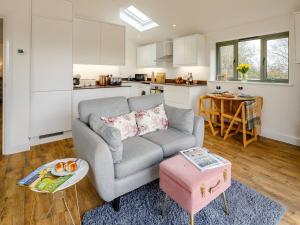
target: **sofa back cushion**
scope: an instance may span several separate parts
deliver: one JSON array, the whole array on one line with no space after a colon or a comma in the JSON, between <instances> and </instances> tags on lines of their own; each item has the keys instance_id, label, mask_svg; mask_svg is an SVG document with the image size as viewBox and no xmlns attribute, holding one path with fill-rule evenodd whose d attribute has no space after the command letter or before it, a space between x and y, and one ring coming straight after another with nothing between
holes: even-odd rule
<instances>
[{"instance_id":1,"label":"sofa back cushion","mask_svg":"<svg viewBox=\"0 0 300 225\"><path fill-rule=\"evenodd\" d=\"M164 103L163 95L161 94L153 94L151 95L147 95L135 97L128 98L128 104L131 111L138 111L147 110L155 107L159 105Z\"/></svg>"},{"instance_id":2,"label":"sofa back cushion","mask_svg":"<svg viewBox=\"0 0 300 225\"><path fill-rule=\"evenodd\" d=\"M169 124L169 126L177 129L185 133L187 133L192 134L194 127L194 113L192 109L186 109L178 108L167 105L165 105L165 109Z\"/></svg>"},{"instance_id":3,"label":"sofa back cushion","mask_svg":"<svg viewBox=\"0 0 300 225\"><path fill-rule=\"evenodd\" d=\"M94 113L95 113L99 116L105 116L103 117L114 116L118 116L124 114L130 113L127 101L125 97L112 97L110 98L103 98L88 100L82 101L80 102L78 107L79 113L79 117L82 122L87 123L89 122L89 116Z\"/></svg>"}]
</instances>

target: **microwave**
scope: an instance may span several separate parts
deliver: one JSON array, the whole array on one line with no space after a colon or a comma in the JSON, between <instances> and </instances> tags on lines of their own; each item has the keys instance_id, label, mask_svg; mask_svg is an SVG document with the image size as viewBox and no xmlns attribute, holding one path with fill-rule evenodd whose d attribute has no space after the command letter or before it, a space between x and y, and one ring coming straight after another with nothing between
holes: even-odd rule
<instances>
[{"instance_id":1,"label":"microwave","mask_svg":"<svg viewBox=\"0 0 300 225\"><path fill-rule=\"evenodd\" d=\"M147 74L135 74L135 81L145 81L146 75Z\"/></svg>"}]
</instances>

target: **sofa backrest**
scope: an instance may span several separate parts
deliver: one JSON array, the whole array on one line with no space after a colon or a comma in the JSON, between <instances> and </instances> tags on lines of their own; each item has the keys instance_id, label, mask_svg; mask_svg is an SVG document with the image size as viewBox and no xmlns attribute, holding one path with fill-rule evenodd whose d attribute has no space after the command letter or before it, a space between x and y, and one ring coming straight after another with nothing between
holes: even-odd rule
<instances>
[{"instance_id":1,"label":"sofa backrest","mask_svg":"<svg viewBox=\"0 0 300 225\"><path fill-rule=\"evenodd\" d=\"M112 97L110 98L103 98L88 100L82 101L80 102L78 107L79 115L80 120L85 123L88 123L89 120L89 116L94 113L95 113L101 116L117 116L128 113L130 112L126 97Z\"/></svg>"},{"instance_id":2,"label":"sofa backrest","mask_svg":"<svg viewBox=\"0 0 300 225\"><path fill-rule=\"evenodd\" d=\"M127 99L130 111L134 111L147 110L156 106L164 103L164 99L162 94L150 94L152 95L148 95L133 97Z\"/></svg>"}]
</instances>

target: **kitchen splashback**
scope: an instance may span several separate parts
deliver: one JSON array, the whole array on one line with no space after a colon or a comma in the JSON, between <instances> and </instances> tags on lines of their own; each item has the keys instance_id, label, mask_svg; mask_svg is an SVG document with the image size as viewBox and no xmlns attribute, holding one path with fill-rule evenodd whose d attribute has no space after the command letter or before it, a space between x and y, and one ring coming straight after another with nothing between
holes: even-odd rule
<instances>
[{"instance_id":1,"label":"kitchen splashback","mask_svg":"<svg viewBox=\"0 0 300 225\"><path fill-rule=\"evenodd\" d=\"M196 66L190 66L192 67L187 67L167 68L151 68L137 69L138 73L144 73L148 74L148 78L150 76L151 78L151 73L154 72L155 74L158 73L162 72L166 73L166 78L171 79L175 79L177 74L178 75L184 76L187 75L190 71L192 74L194 79L199 80L209 80L209 67Z\"/></svg>"},{"instance_id":2,"label":"kitchen splashback","mask_svg":"<svg viewBox=\"0 0 300 225\"><path fill-rule=\"evenodd\" d=\"M111 74L118 77L120 76L120 70L119 66L115 66L97 65L86 65L74 64L73 67L73 74L75 75L80 74L82 79L94 79L98 80L99 79L99 75L106 75ZM127 75L123 77L127 77L129 75Z\"/></svg>"}]
</instances>

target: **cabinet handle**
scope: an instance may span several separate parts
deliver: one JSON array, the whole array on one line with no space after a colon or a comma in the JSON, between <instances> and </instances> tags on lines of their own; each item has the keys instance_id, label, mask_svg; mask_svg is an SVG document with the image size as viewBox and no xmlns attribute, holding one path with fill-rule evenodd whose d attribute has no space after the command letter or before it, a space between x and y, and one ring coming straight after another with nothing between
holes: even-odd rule
<instances>
[{"instance_id":1,"label":"cabinet handle","mask_svg":"<svg viewBox=\"0 0 300 225\"><path fill-rule=\"evenodd\" d=\"M223 172L224 183L225 181L226 183L228 175L227 174L227 170L226 168Z\"/></svg>"}]
</instances>

